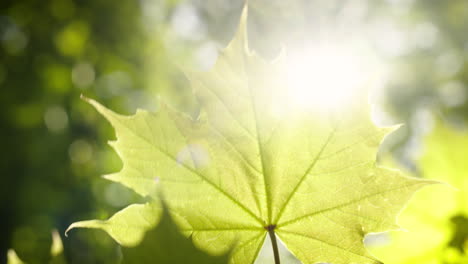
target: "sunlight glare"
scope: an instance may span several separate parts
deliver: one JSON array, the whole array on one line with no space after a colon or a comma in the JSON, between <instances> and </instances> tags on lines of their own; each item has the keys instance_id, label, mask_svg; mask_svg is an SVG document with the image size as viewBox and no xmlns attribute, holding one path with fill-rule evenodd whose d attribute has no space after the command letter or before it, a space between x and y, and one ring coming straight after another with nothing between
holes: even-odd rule
<instances>
[{"instance_id":1,"label":"sunlight glare","mask_svg":"<svg viewBox=\"0 0 468 264\"><path fill-rule=\"evenodd\" d=\"M364 84L365 78L365 72L362 64L362 60L340 48L327 46L327 48L319 47L306 51L295 54L291 54L286 63L288 83L291 84L288 94L289 98L293 103L295 107L302 109L306 108L333 109L339 108L349 102L358 88Z\"/></svg>"}]
</instances>

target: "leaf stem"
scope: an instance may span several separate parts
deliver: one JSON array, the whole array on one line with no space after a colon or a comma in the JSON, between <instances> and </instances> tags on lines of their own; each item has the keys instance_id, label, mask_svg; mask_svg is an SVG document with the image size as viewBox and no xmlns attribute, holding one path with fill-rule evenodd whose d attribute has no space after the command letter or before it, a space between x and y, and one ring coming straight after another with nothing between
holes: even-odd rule
<instances>
[{"instance_id":1,"label":"leaf stem","mask_svg":"<svg viewBox=\"0 0 468 264\"><path fill-rule=\"evenodd\" d=\"M279 253L276 236L274 230L276 227L276 225L270 225L265 228L269 231L268 232L272 245L274 256L275 264L280 264L280 260Z\"/></svg>"}]
</instances>

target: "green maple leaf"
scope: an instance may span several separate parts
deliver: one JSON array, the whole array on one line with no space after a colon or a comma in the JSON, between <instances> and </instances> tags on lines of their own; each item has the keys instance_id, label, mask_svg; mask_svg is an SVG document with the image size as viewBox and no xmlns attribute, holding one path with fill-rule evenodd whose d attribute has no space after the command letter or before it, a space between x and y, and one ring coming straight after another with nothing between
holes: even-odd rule
<instances>
[{"instance_id":1,"label":"green maple leaf","mask_svg":"<svg viewBox=\"0 0 468 264\"><path fill-rule=\"evenodd\" d=\"M283 56L270 63L249 51L246 38L246 14L244 10L240 28L236 36L222 53L211 71L202 73L187 73L203 112L196 121L162 104L157 114L139 110L134 116L123 116L112 112L93 100L88 100L115 128L118 140L111 143L124 162L121 172L104 176L108 179L125 185L143 196L150 196L157 202L156 189L160 188L173 218L182 232L191 239L196 246L212 254L221 254L231 248L230 263L253 263L267 235L275 242L278 237L294 255L304 263L380 263L367 251L362 242L366 233L397 229L396 216L413 193L430 182L401 175L398 171L376 166L375 158L378 147L383 138L395 128L378 128L370 121L367 100L358 100L343 111L298 111L293 102L286 100L289 86L282 65ZM132 206L107 221L87 221L75 223L71 227L102 228L123 245L134 246L140 242L145 232L157 218L150 206Z\"/></svg>"},{"instance_id":2,"label":"green maple leaf","mask_svg":"<svg viewBox=\"0 0 468 264\"><path fill-rule=\"evenodd\" d=\"M400 220L402 226L409 229L409 232L399 232L391 235L392 244L376 246L371 250L388 263L397 264L428 263L432 264L455 263L468 263L468 215L468 165L466 161L468 144L468 133L449 127L438 120L433 129L424 139L423 152L417 163L423 176L428 179L443 181L448 183L458 190L444 186L440 188L424 190L418 193L411 204L405 211Z\"/></svg>"}]
</instances>

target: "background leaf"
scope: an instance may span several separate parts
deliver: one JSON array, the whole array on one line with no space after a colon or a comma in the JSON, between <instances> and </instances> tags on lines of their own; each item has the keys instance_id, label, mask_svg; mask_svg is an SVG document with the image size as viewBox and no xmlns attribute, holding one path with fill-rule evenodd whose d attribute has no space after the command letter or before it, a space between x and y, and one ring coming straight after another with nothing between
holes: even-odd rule
<instances>
[{"instance_id":1,"label":"background leaf","mask_svg":"<svg viewBox=\"0 0 468 264\"><path fill-rule=\"evenodd\" d=\"M432 130L425 138L423 152L418 162L423 176L427 178L446 182L453 186L440 186L419 192L415 197L413 201L404 212L399 222L409 232L393 232L390 237L390 245L375 246L373 251L385 261L390 264L425 263L443 264L448 263L452 264L464 263L468 260L466 252L467 248L468 234L467 210L468 190L467 178L468 168L466 164L466 149L468 145L468 135L466 131L454 128L437 121ZM402 254L394 254L398 251Z\"/></svg>"},{"instance_id":2,"label":"background leaf","mask_svg":"<svg viewBox=\"0 0 468 264\"><path fill-rule=\"evenodd\" d=\"M220 256L211 256L195 248L189 239L181 234L165 208L162 208L162 214L156 227L147 231L145 234L145 238L135 247L123 248L123 263L127 264L146 263L177 263L210 264L219 264L228 263L228 255Z\"/></svg>"}]
</instances>

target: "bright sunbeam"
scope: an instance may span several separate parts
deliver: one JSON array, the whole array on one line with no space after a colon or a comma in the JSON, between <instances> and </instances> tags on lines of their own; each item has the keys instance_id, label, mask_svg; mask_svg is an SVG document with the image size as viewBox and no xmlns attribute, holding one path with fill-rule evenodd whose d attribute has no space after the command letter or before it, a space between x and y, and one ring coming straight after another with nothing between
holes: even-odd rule
<instances>
[{"instance_id":1,"label":"bright sunbeam","mask_svg":"<svg viewBox=\"0 0 468 264\"><path fill-rule=\"evenodd\" d=\"M353 95L364 83L368 77L362 60L351 53L337 47L329 47L317 47L308 51L304 51L296 54L290 54L286 65L288 82L290 86L288 93L289 98L296 107L303 109L336 109L345 105L352 99Z\"/></svg>"}]
</instances>

